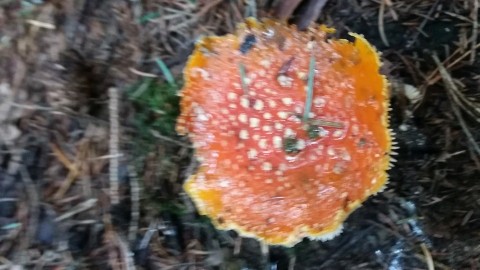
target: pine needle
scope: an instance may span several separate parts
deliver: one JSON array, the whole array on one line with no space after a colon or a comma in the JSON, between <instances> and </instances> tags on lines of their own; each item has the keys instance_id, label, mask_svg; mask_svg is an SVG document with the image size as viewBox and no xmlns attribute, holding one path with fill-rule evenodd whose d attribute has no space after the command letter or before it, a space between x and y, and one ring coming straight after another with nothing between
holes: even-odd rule
<instances>
[{"instance_id":1,"label":"pine needle","mask_svg":"<svg viewBox=\"0 0 480 270\"><path fill-rule=\"evenodd\" d=\"M385 46L390 47L389 42L385 33L384 24L384 18L385 6L385 2L386 1L382 0L380 6L378 17L378 22L379 32L381 39Z\"/></svg>"},{"instance_id":2,"label":"pine needle","mask_svg":"<svg viewBox=\"0 0 480 270\"><path fill-rule=\"evenodd\" d=\"M110 137L109 140L109 154L112 158L110 159L109 168L110 192L110 197L112 205L116 205L120 202L119 195L119 178L118 174L119 162L119 118L118 120L119 96L118 89L114 87L108 88L109 98Z\"/></svg>"},{"instance_id":3,"label":"pine needle","mask_svg":"<svg viewBox=\"0 0 480 270\"><path fill-rule=\"evenodd\" d=\"M466 136L468 141L472 147L472 149L476 152L479 157L480 155L480 148L469 128L463 119L460 109L458 107L462 105L455 103L455 92L459 92L453 80L447 70L439 59L436 54L433 54L432 57L437 66L446 88L448 97L450 98L453 111L463 131Z\"/></svg>"}]
</instances>

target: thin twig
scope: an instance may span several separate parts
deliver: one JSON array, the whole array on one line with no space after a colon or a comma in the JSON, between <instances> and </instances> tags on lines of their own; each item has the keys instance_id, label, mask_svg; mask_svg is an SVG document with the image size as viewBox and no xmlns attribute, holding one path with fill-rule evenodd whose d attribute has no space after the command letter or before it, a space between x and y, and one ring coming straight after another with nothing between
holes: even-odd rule
<instances>
[{"instance_id":1,"label":"thin twig","mask_svg":"<svg viewBox=\"0 0 480 270\"><path fill-rule=\"evenodd\" d=\"M207 4L200 9L195 15L196 16L188 20L183 21L183 22L171 27L169 30L173 32L177 31L185 27L188 27L199 21L199 19L209 12L211 9L220 4L224 1L222 0L216 0L212 1L208 1Z\"/></svg>"},{"instance_id":2,"label":"thin twig","mask_svg":"<svg viewBox=\"0 0 480 270\"><path fill-rule=\"evenodd\" d=\"M369 226L369 227L350 238L348 242L346 241L337 248L333 250L332 251L331 253L326 256L327 259L323 261L321 265L318 266L318 269L324 269L329 268L326 266L328 266L336 261L345 251L349 249L355 244L362 240L367 235L368 235L373 228L373 226ZM375 225L380 225L373 222L370 222Z\"/></svg>"},{"instance_id":3,"label":"thin twig","mask_svg":"<svg viewBox=\"0 0 480 270\"><path fill-rule=\"evenodd\" d=\"M114 87L109 87L109 102L110 130L109 151L109 155L112 157L109 164L110 194L111 203L114 205L119 203L119 186L118 182L119 154L119 129L118 110L118 106L119 98L118 89Z\"/></svg>"},{"instance_id":4,"label":"thin twig","mask_svg":"<svg viewBox=\"0 0 480 270\"><path fill-rule=\"evenodd\" d=\"M25 240L20 244L27 250L30 244L30 240L35 238L35 233L38 226L38 222L39 216L38 207L40 206L39 197L37 189L30 176L26 168L22 165L20 169L21 178L25 186L26 192L28 196L29 214L29 219L28 223L27 232L25 236ZM16 161L20 163L20 160Z\"/></svg>"},{"instance_id":5,"label":"thin twig","mask_svg":"<svg viewBox=\"0 0 480 270\"><path fill-rule=\"evenodd\" d=\"M457 19L460 20L461 20L467 23L473 23L471 19L465 16L463 16L454 12L445 11L442 13Z\"/></svg>"},{"instance_id":6,"label":"thin twig","mask_svg":"<svg viewBox=\"0 0 480 270\"><path fill-rule=\"evenodd\" d=\"M276 7L274 13L274 17L275 17L281 20L286 20L292 15L294 11L301 2L301 0L290 0L288 1L279 1L279 2Z\"/></svg>"},{"instance_id":7,"label":"thin twig","mask_svg":"<svg viewBox=\"0 0 480 270\"><path fill-rule=\"evenodd\" d=\"M145 233L140 242L138 246L138 249L143 250L141 249L146 249L150 242L155 232L156 233L158 230L158 221L156 220L150 222L148 230Z\"/></svg>"},{"instance_id":8,"label":"thin twig","mask_svg":"<svg viewBox=\"0 0 480 270\"><path fill-rule=\"evenodd\" d=\"M309 27L311 23L316 21L320 15L324 7L328 0L310 0L312 1L308 1L305 9L301 16L299 16L295 23L298 27L299 30L305 30Z\"/></svg>"},{"instance_id":9,"label":"thin twig","mask_svg":"<svg viewBox=\"0 0 480 270\"><path fill-rule=\"evenodd\" d=\"M59 161L68 169L72 171L74 171L78 170L78 169L73 162L71 162L61 149L55 144L51 143L50 146L54 156L56 156Z\"/></svg>"},{"instance_id":10,"label":"thin twig","mask_svg":"<svg viewBox=\"0 0 480 270\"><path fill-rule=\"evenodd\" d=\"M8 120L9 120L9 116L11 107L11 105L15 99L13 91L11 89L10 85L6 83L0 83L0 92L8 93L6 98L5 95L2 95L2 99L0 102L0 125Z\"/></svg>"},{"instance_id":11,"label":"thin twig","mask_svg":"<svg viewBox=\"0 0 480 270\"><path fill-rule=\"evenodd\" d=\"M53 153L57 158L65 167L69 169L68 175L59 188L53 196L54 199L57 200L61 199L63 196L68 190L77 178L79 175L79 166L76 164L70 161L63 152L58 146L52 143L50 146L52 150ZM78 161L78 156L77 159Z\"/></svg>"},{"instance_id":12,"label":"thin twig","mask_svg":"<svg viewBox=\"0 0 480 270\"><path fill-rule=\"evenodd\" d=\"M153 78L157 78L158 76L156 74L144 72L138 70L133 68L129 68L129 72L130 71L135 74L143 77Z\"/></svg>"},{"instance_id":13,"label":"thin twig","mask_svg":"<svg viewBox=\"0 0 480 270\"><path fill-rule=\"evenodd\" d=\"M54 25L50 23L43 22L36 20L28 19L30 20L26 20L26 22L32 25L37 27L42 28L53 30L56 29L55 25Z\"/></svg>"},{"instance_id":14,"label":"thin twig","mask_svg":"<svg viewBox=\"0 0 480 270\"><path fill-rule=\"evenodd\" d=\"M242 239L244 239L240 236L236 238L234 242L233 254L234 256L238 256L240 254L242 243Z\"/></svg>"},{"instance_id":15,"label":"thin twig","mask_svg":"<svg viewBox=\"0 0 480 270\"><path fill-rule=\"evenodd\" d=\"M430 85L434 84L439 81L442 77L438 74L439 70L437 67L427 78L426 81L428 85ZM466 57L470 55L471 51L468 51L463 54L452 62L448 64L442 64L448 69L452 68L461 61L465 59ZM444 61L444 63L448 62L456 53L460 52L460 49L457 49L453 54ZM476 49L480 48L480 43L476 45L474 49L476 50Z\"/></svg>"},{"instance_id":16,"label":"thin twig","mask_svg":"<svg viewBox=\"0 0 480 270\"><path fill-rule=\"evenodd\" d=\"M70 209L69 211L62 215L56 218L55 221L58 222L62 221L71 217L79 213L86 211L95 206L98 200L94 198L92 198L77 205Z\"/></svg>"},{"instance_id":17,"label":"thin twig","mask_svg":"<svg viewBox=\"0 0 480 270\"><path fill-rule=\"evenodd\" d=\"M105 231L105 237L107 241L109 250L109 262L112 269L117 269L132 270L136 269L133 258L133 254L130 250L129 247L122 237L114 230L112 225L110 221L112 216L108 215L104 215Z\"/></svg>"},{"instance_id":18,"label":"thin twig","mask_svg":"<svg viewBox=\"0 0 480 270\"><path fill-rule=\"evenodd\" d=\"M138 229L139 219L140 215L139 211L140 207L140 188L138 180L138 176L135 170L134 166L130 165L128 167L130 181L131 211L131 219L129 229L128 239L130 243L134 243Z\"/></svg>"},{"instance_id":19,"label":"thin twig","mask_svg":"<svg viewBox=\"0 0 480 270\"><path fill-rule=\"evenodd\" d=\"M395 10L394 11L392 0L385 0L385 4L388 6L393 19L396 21L398 21L399 17Z\"/></svg>"},{"instance_id":20,"label":"thin twig","mask_svg":"<svg viewBox=\"0 0 480 270\"><path fill-rule=\"evenodd\" d=\"M260 246L261 254L262 254L264 258L268 258L269 256L269 245L263 242L260 242Z\"/></svg>"},{"instance_id":21,"label":"thin twig","mask_svg":"<svg viewBox=\"0 0 480 270\"><path fill-rule=\"evenodd\" d=\"M11 102L10 104L12 107L19 108L27 110L35 110L54 111L54 108L50 107L34 105L23 104L14 102Z\"/></svg>"},{"instance_id":22,"label":"thin twig","mask_svg":"<svg viewBox=\"0 0 480 270\"><path fill-rule=\"evenodd\" d=\"M182 142L171 138L160 134L159 132L154 130L150 130L150 134L154 137L165 141L170 142L182 147L187 148L193 148L193 146Z\"/></svg>"},{"instance_id":23,"label":"thin twig","mask_svg":"<svg viewBox=\"0 0 480 270\"><path fill-rule=\"evenodd\" d=\"M446 270L451 270L452 268L437 261L435 261L433 262L435 266L439 269ZM426 258L420 254L415 254L414 257L426 263L427 263Z\"/></svg>"},{"instance_id":24,"label":"thin twig","mask_svg":"<svg viewBox=\"0 0 480 270\"><path fill-rule=\"evenodd\" d=\"M438 58L434 53L432 57L436 64L444 82L446 87L448 96L451 100L452 105L452 109L469 142L476 153L480 156L480 148L475 139L464 120L460 111L454 101L453 92L457 92L459 91L454 83L452 78L446 69Z\"/></svg>"},{"instance_id":25,"label":"thin twig","mask_svg":"<svg viewBox=\"0 0 480 270\"><path fill-rule=\"evenodd\" d=\"M139 22L142 14L142 1L136 0L130 0L132 8L131 6L131 8L135 21Z\"/></svg>"},{"instance_id":26,"label":"thin twig","mask_svg":"<svg viewBox=\"0 0 480 270\"><path fill-rule=\"evenodd\" d=\"M288 270L294 270L295 268L296 260L296 256L294 256L296 255L292 256L289 260Z\"/></svg>"},{"instance_id":27,"label":"thin twig","mask_svg":"<svg viewBox=\"0 0 480 270\"><path fill-rule=\"evenodd\" d=\"M413 34L413 38L408 42L406 46L407 48L411 48L416 42L418 39L419 35L423 30L423 29L429 20L433 20L431 17L433 13L437 8L438 4L439 4L440 0L437 0L431 7L428 13L422 22L417 29L417 30L418 31Z\"/></svg>"},{"instance_id":28,"label":"thin twig","mask_svg":"<svg viewBox=\"0 0 480 270\"><path fill-rule=\"evenodd\" d=\"M475 140L472 133L471 133L462 116L460 111L456 105L452 102L452 108L456 116L458 121L464 132L467 137L468 140L479 157L480 155L480 148L476 141Z\"/></svg>"},{"instance_id":29,"label":"thin twig","mask_svg":"<svg viewBox=\"0 0 480 270\"><path fill-rule=\"evenodd\" d=\"M125 242L122 237L119 236L116 232L112 231L117 239L118 246L120 250L124 263L124 269L129 270L136 270L133 258L133 252L130 251L129 247Z\"/></svg>"}]
</instances>

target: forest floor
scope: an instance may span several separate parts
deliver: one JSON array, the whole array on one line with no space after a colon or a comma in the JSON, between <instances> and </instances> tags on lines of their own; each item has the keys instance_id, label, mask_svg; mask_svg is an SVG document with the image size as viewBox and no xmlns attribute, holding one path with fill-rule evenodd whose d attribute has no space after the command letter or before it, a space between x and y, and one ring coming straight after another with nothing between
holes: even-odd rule
<instances>
[{"instance_id":1,"label":"forest floor","mask_svg":"<svg viewBox=\"0 0 480 270\"><path fill-rule=\"evenodd\" d=\"M269 16L271 1L213 0L77 0L53 1L31 0L0 0L0 269L329 269L480 269L480 79L479 0L348 0L328 1L318 22L337 28L336 36L345 37L350 31L362 34L382 52L383 71L391 82L392 110L392 126L400 147L387 189L371 198L347 219L343 233L331 241L323 242L305 240L292 248L270 247L266 253L255 240L238 238L235 233L216 230L206 217L199 216L181 185L192 171L192 148L187 138L177 136L173 128L179 111L177 94L182 85L182 69L199 36L233 32L246 15Z\"/></svg>"}]
</instances>

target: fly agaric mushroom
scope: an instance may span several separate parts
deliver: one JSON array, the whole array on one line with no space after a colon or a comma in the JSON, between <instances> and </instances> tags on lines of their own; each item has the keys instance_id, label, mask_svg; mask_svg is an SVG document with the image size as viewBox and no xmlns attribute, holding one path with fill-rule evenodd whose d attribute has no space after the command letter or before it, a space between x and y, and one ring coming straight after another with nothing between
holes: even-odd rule
<instances>
[{"instance_id":1,"label":"fly agaric mushroom","mask_svg":"<svg viewBox=\"0 0 480 270\"><path fill-rule=\"evenodd\" d=\"M206 37L200 40L184 71L185 85L181 92L181 114L177 123L177 132L190 135L200 164L197 172L186 181L184 188L193 200L200 213L209 217L218 229L234 229L242 236L253 237L267 244L291 246L306 238L329 240L341 231L343 221L370 196L383 188L388 178L387 171L390 166L391 135L388 126L388 114L389 102L386 78L379 73L380 61L377 52L361 35L353 34L355 41L329 39L328 35L334 30L322 26L303 32L290 25L271 20L258 21L249 18L245 24L240 25L236 33L220 37Z\"/></svg>"}]
</instances>

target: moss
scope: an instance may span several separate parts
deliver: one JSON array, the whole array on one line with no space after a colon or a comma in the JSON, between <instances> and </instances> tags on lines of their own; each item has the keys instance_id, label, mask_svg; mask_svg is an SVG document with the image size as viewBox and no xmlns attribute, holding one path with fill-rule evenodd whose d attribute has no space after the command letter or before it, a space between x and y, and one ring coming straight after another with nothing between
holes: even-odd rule
<instances>
[{"instance_id":1,"label":"moss","mask_svg":"<svg viewBox=\"0 0 480 270\"><path fill-rule=\"evenodd\" d=\"M152 129L165 136L174 136L176 119L179 114L179 98L177 94L179 87L180 86L159 82L153 79L145 79L132 87L129 93L129 98L132 100L137 112L135 119L135 127L139 129L139 133L147 137L151 136L148 130Z\"/></svg>"}]
</instances>

